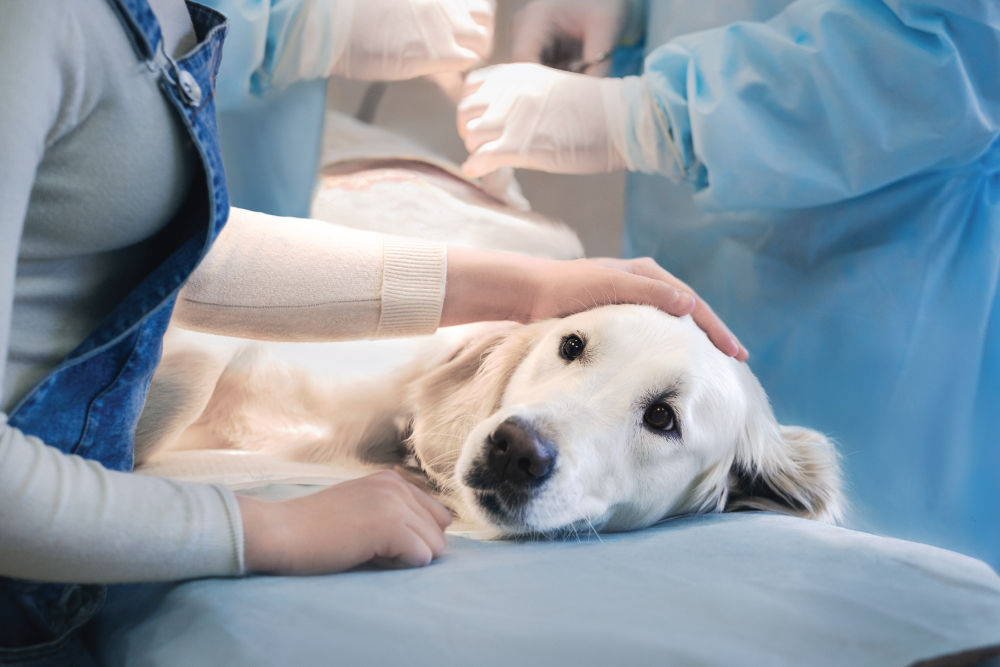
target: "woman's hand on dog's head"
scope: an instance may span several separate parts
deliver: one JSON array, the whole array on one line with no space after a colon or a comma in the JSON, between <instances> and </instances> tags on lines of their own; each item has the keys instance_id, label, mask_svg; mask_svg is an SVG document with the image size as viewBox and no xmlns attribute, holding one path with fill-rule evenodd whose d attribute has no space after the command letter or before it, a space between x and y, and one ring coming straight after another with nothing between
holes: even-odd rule
<instances>
[{"instance_id":1,"label":"woman's hand on dog's head","mask_svg":"<svg viewBox=\"0 0 1000 667\"><path fill-rule=\"evenodd\" d=\"M702 299L685 283L663 268L652 258L644 257L628 260L609 258L596 258L592 261L609 268L623 271L671 286L683 294L690 295L694 301L694 305L688 313L699 327L705 332L716 347L724 353L741 361L746 361L750 355L746 349L706 302ZM652 301L642 303L658 305ZM660 309L670 311L665 308Z\"/></svg>"},{"instance_id":2,"label":"woman's hand on dog's head","mask_svg":"<svg viewBox=\"0 0 1000 667\"><path fill-rule=\"evenodd\" d=\"M571 260L551 260L483 250L449 247L446 290L441 319L442 327L479 321L506 320L528 322L573 314L597 306L625 303L650 305L676 316L690 315L718 349L727 355L745 362L749 354L712 309L685 284L649 258L629 259L598 258Z\"/></svg>"},{"instance_id":3,"label":"woman's hand on dog's head","mask_svg":"<svg viewBox=\"0 0 1000 667\"><path fill-rule=\"evenodd\" d=\"M368 563L384 567L414 567L427 565L442 554L445 546L444 530L451 523L452 515L446 507L402 478L397 472L385 470L361 478L344 482L310 495L282 502L269 502L245 496L237 496L243 519L244 533L244 558L246 571L304 575L337 572Z\"/></svg>"}]
</instances>

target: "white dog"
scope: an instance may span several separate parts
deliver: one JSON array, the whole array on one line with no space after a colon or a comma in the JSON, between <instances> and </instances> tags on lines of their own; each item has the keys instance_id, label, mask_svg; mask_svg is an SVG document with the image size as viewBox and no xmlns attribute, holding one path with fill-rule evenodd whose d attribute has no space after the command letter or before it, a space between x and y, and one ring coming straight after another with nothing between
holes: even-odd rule
<instances>
[{"instance_id":1,"label":"white dog","mask_svg":"<svg viewBox=\"0 0 1000 667\"><path fill-rule=\"evenodd\" d=\"M747 366L720 353L688 317L674 318L648 306L604 306L565 318L526 325L491 323L467 327L467 336L387 375L345 385L298 367L270 360L259 345L173 345L155 377L136 440L140 458L162 448L232 448L277 453L294 460L379 467L402 466L419 475L462 518L505 535L552 534L583 529L616 531L642 528L666 517L691 513L765 509L827 521L839 521L842 510L838 457L832 444L815 430L778 425L762 388Z\"/></svg>"}]
</instances>

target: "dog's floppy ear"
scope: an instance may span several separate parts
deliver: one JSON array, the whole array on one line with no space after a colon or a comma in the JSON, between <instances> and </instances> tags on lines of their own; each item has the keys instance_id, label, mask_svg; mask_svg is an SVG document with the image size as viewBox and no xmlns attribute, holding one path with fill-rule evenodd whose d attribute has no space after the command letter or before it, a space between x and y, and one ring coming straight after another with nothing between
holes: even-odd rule
<instances>
[{"instance_id":1,"label":"dog's floppy ear","mask_svg":"<svg viewBox=\"0 0 1000 667\"><path fill-rule=\"evenodd\" d=\"M812 429L778 424L758 383L755 379L745 430L729 473L727 498L724 511L734 511L750 509L774 511L834 523L842 521L844 511L839 457L833 444L826 436Z\"/></svg>"},{"instance_id":2,"label":"dog's floppy ear","mask_svg":"<svg viewBox=\"0 0 1000 667\"><path fill-rule=\"evenodd\" d=\"M518 343L528 327L509 322L487 323L473 329L471 334L452 348L441 360L413 383L413 397L418 404L417 413L433 411L435 406L442 402L454 403L459 402L471 413L479 413L481 409L473 408L474 403L489 407L498 402L510 376L526 351L526 346Z\"/></svg>"},{"instance_id":3,"label":"dog's floppy ear","mask_svg":"<svg viewBox=\"0 0 1000 667\"><path fill-rule=\"evenodd\" d=\"M498 322L476 327L472 334L451 350L441 362L411 383L410 396L414 417L409 441L427 471L448 478L460 452L460 445L474 426L496 410L511 376L531 345L533 327L507 322Z\"/></svg>"}]
</instances>

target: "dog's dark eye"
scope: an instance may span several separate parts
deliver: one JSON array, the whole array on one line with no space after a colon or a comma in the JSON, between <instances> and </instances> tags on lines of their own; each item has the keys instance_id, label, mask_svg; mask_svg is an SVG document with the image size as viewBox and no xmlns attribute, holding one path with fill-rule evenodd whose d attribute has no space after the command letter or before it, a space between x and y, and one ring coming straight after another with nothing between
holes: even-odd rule
<instances>
[{"instance_id":1,"label":"dog's dark eye","mask_svg":"<svg viewBox=\"0 0 1000 667\"><path fill-rule=\"evenodd\" d=\"M675 415L673 410L667 403L658 402L648 407L643 416L644 423L651 429L662 432L670 432L675 431L677 427Z\"/></svg>"},{"instance_id":2,"label":"dog's dark eye","mask_svg":"<svg viewBox=\"0 0 1000 667\"><path fill-rule=\"evenodd\" d=\"M578 334L571 334L562 338L560 346L560 356L567 361L572 361L581 356L585 349L586 345L585 341Z\"/></svg>"}]
</instances>

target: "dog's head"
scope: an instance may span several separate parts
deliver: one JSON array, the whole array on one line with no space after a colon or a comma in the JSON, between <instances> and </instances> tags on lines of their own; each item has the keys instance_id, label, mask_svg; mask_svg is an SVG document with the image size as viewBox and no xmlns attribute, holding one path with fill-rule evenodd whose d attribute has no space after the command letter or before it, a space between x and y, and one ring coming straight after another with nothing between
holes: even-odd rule
<instances>
[{"instance_id":1,"label":"dog's head","mask_svg":"<svg viewBox=\"0 0 1000 667\"><path fill-rule=\"evenodd\" d=\"M835 522L841 513L840 475L835 449L823 435L805 428L778 425L763 390L747 366L720 353L689 317L675 318L650 307L621 305L598 308L561 319L524 326L504 324L469 338L449 359L415 386L415 416L411 442L428 475L460 501L461 511L507 535L584 529L625 530L643 527L671 515L744 509L765 509Z\"/></svg>"}]
</instances>

